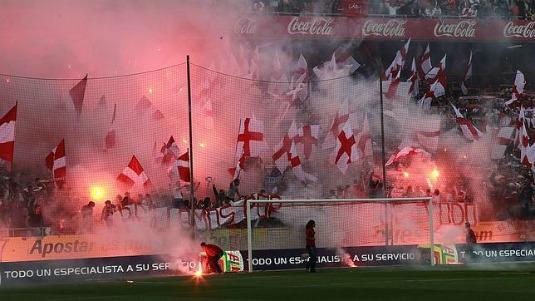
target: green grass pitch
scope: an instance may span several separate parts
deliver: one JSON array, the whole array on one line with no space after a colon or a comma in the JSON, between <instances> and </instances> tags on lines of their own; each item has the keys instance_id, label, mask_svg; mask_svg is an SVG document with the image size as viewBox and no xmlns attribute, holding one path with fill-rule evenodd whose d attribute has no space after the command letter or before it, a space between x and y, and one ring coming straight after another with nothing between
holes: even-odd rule
<instances>
[{"instance_id":1,"label":"green grass pitch","mask_svg":"<svg viewBox=\"0 0 535 301\"><path fill-rule=\"evenodd\" d=\"M53 285L34 287L4 288L0 290L0 300L4 301L83 300L212 300L268 300L273 301L296 300L397 300L457 300L490 301L535 300L535 266L523 264L506 268L499 266L491 270L479 265L472 268L462 267L435 268L423 269L394 267L384 268L321 269L315 275L304 271L264 272L231 274L208 276L196 281L194 277L174 277L151 279L135 279L131 282L124 281L98 281L75 284Z\"/></svg>"}]
</instances>

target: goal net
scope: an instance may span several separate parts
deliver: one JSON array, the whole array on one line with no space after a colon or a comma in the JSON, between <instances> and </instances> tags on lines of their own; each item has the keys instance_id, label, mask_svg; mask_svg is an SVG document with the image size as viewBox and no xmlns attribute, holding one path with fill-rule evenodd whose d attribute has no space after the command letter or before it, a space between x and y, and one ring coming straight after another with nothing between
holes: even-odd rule
<instances>
[{"instance_id":1,"label":"goal net","mask_svg":"<svg viewBox=\"0 0 535 301\"><path fill-rule=\"evenodd\" d=\"M305 253L305 226L310 219L315 221L315 239L318 256L318 267L356 266L363 265L433 264L433 211L431 198L404 198L398 199L389 198L385 199L320 199L298 200L249 200L246 205L248 244L248 264L249 271L258 270L297 268L303 267L307 257Z\"/></svg>"}]
</instances>

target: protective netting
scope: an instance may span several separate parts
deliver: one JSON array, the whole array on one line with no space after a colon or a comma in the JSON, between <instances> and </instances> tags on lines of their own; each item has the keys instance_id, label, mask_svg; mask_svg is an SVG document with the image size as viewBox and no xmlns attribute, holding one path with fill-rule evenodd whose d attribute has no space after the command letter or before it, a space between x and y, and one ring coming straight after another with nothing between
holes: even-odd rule
<instances>
[{"instance_id":1,"label":"protective netting","mask_svg":"<svg viewBox=\"0 0 535 301\"><path fill-rule=\"evenodd\" d=\"M509 136L508 149L496 149L501 140L495 132L502 129L493 100L471 116L465 107L462 113L481 129L486 128L488 134L477 141L470 141L461 133L450 104L433 104L429 110L422 110L408 95L409 83L401 82L394 98L385 97L381 112L379 81L332 71L323 65L313 78L310 70L277 74L273 72L270 81L260 80L253 73L237 77L190 63L192 142L189 137L187 67L186 63L159 70L127 76L87 79L82 106L76 107L71 91L81 80L47 80L2 75L0 83L0 114L4 114L16 104L18 108L15 131L14 164L4 164L2 183L2 229L12 229L11 235L91 233L96 226L105 229L113 225L140 223L164 231L171 225L188 230L193 219L197 235L231 249L244 249L246 241L244 199L262 197L303 198L369 198L386 196L397 197L433 196L437 212L437 240L461 241L463 233L459 225L481 219L494 220L520 211L502 202L499 178L494 184L486 181L498 170L496 162L511 163L512 131ZM351 234L350 242L357 245L418 243L427 239L426 230L417 225L410 236L396 219L421 221L421 205L391 205L392 227L385 238L376 212L382 212L381 204L356 204L355 214L345 214L344 219L329 221L344 227L355 221L357 230L376 235ZM61 189L55 185L45 159L63 139L65 144L66 175ZM145 175L136 177L134 187L125 187L116 180L132 173L124 171L135 156ZM188 152L191 144L193 148L188 154L193 161L194 211L189 200L190 188L187 181L189 160L180 157ZM84 217L83 208L91 199L98 204L89 220ZM302 227L307 216L300 208L292 208L292 214L302 214L302 220L295 220L295 227ZM386 186L383 180L383 139L386 165ZM108 199L116 207L107 211L102 206ZM38 206L44 219L33 222ZM303 231L290 234L291 243L302 241L294 237ZM236 176L242 181L239 185L228 185ZM480 102L481 98L467 99L466 103ZM516 177L515 169L509 168L510 177ZM37 233L24 229L38 227Z\"/></svg>"},{"instance_id":2,"label":"protective netting","mask_svg":"<svg viewBox=\"0 0 535 301\"><path fill-rule=\"evenodd\" d=\"M367 201L359 200L332 200L323 202L319 200L302 201L289 203L251 203L252 250L254 256L254 250L275 249L305 249L305 225L312 219L315 223L315 242L317 248L339 248L360 246L401 245L429 245L431 241L429 233L430 219L429 202L425 200L408 200L381 202L371 200Z\"/></svg>"},{"instance_id":3,"label":"protective netting","mask_svg":"<svg viewBox=\"0 0 535 301\"><path fill-rule=\"evenodd\" d=\"M12 166L7 161L3 168L2 193L4 206L19 203L28 210L17 215L17 209L10 217L7 213L3 220L11 228L24 228L32 225L25 223L26 216L31 215L35 207L40 206L45 220L35 226L48 226L48 233L75 233L85 231L79 228L80 208L92 200L98 204L94 214L95 224L100 218L101 204L108 199L118 208L126 190L115 180L135 155L152 183L152 189L147 191L138 186L130 190L132 199L141 200L138 194L153 193L155 203L164 208L171 199L166 166L161 163L161 148L171 135L176 137L181 149L186 150L181 139L187 138L188 128L187 113L186 64L181 64L155 71L126 76L88 79L80 113L75 108L69 91L81 80L50 80L3 76L0 91L0 110L3 114L16 104L18 109L15 130L14 160ZM56 189L51 173L44 160L63 139L65 144L66 175L63 189ZM10 174L5 170L13 169Z\"/></svg>"}]
</instances>

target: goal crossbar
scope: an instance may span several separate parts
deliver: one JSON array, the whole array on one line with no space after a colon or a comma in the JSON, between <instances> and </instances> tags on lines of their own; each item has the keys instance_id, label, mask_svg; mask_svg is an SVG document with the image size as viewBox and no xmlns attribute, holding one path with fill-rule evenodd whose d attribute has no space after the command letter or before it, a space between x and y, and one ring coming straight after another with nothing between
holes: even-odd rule
<instances>
[{"instance_id":1,"label":"goal crossbar","mask_svg":"<svg viewBox=\"0 0 535 301\"><path fill-rule=\"evenodd\" d=\"M345 199L262 199L258 200L252 199L246 200L247 230L248 265L248 272L253 272L252 241L252 231L251 204L256 203L335 203L381 203L410 202L417 202L419 201L428 202L429 213L429 228L430 250L430 262L433 267L435 265L434 252L433 206L432 197L416 197L414 198L379 198L367 199L363 198ZM385 209L385 218L388 213Z\"/></svg>"}]
</instances>

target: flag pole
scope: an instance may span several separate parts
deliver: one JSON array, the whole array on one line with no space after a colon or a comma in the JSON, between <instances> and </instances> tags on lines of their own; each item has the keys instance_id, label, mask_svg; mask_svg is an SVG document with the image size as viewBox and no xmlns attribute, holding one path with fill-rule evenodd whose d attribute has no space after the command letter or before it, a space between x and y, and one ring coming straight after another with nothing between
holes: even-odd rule
<instances>
[{"instance_id":1,"label":"flag pole","mask_svg":"<svg viewBox=\"0 0 535 301\"><path fill-rule=\"evenodd\" d=\"M387 198L386 187L386 162L385 143L384 120L384 113L383 92L381 75L383 72L379 70L378 75L379 89L380 111L381 135L381 151L382 161L383 193L383 198ZM388 202L385 202L385 244L388 245L389 239L388 214ZM382 65L382 61L379 56L379 67L380 69Z\"/></svg>"},{"instance_id":2,"label":"flag pole","mask_svg":"<svg viewBox=\"0 0 535 301\"><path fill-rule=\"evenodd\" d=\"M192 124L192 114L191 91L190 63L190 58L188 54L186 57L187 63L187 81L188 103L188 110L189 132L189 147L188 151L189 161L190 175L190 207L191 205L190 213L191 219L190 221L192 229L192 236L195 237L195 206L194 189L193 166L193 147Z\"/></svg>"}]
</instances>

